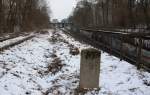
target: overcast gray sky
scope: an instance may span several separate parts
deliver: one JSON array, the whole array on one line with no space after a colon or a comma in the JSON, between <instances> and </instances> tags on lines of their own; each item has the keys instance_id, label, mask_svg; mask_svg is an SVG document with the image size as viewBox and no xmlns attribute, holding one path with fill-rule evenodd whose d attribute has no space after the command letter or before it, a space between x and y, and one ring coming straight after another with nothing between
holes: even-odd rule
<instances>
[{"instance_id":1,"label":"overcast gray sky","mask_svg":"<svg viewBox=\"0 0 150 95\"><path fill-rule=\"evenodd\" d=\"M65 18L69 16L75 6L76 6L77 0L47 0L49 3L52 13L52 19L56 18L56 19L60 20Z\"/></svg>"}]
</instances>

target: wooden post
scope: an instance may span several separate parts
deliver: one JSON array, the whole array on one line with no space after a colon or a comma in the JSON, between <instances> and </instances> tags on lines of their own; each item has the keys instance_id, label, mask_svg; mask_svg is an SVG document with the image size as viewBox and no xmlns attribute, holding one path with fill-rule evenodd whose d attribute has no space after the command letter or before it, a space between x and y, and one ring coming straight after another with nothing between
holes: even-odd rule
<instances>
[{"instance_id":1,"label":"wooden post","mask_svg":"<svg viewBox=\"0 0 150 95\"><path fill-rule=\"evenodd\" d=\"M121 39L120 46L120 61L124 60L123 59L123 38L124 40L123 35L121 35Z\"/></svg>"},{"instance_id":2,"label":"wooden post","mask_svg":"<svg viewBox=\"0 0 150 95\"><path fill-rule=\"evenodd\" d=\"M90 89L95 88L99 88L99 83L100 67L100 60L101 52L95 49L89 48L91 49L88 49L82 50L81 55L80 71L80 89L84 89L88 88Z\"/></svg>"},{"instance_id":3,"label":"wooden post","mask_svg":"<svg viewBox=\"0 0 150 95\"><path fill-rule=\"evenodd\" d=\"M113 36L111 33L110 38L110 55L112 55L112 49L113 51L112 47L113 48L112 44L112 40Z\"/></svg>"},{"instance_id":4,"label":"wooden post","mask_svg":"<svg viewBox=\"0 0 150 95\"><path fill-rule=\"evenodd\" d=\"M141 67L141 63L142 51L142 39L143 38L139 37L139 41L137 51L137 69L140 69Z\"/></svg>"}]
</instances>

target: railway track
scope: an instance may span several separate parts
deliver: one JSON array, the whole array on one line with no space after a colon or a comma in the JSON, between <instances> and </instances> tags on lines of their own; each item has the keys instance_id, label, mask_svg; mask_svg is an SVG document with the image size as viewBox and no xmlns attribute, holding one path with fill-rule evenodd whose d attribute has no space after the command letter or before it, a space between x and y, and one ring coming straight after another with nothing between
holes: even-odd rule
<instances>
[{"instance_id":1,"label":"railway track","mask_svg":"<svg viewBox=\"0 0 150 95\"><path fill-rule=\"evenodd\" d=\"M81 42L84 42L88 44L93 46L94 47L102 50L106 52L119 58L121 59L119 60L124 60L136 66L137 66L137 58L134 56L127 55L123 54L121 50L114 49L107 45L104 45L104 44L94 40L84 35L79 32L71 31L67 29L62 29L62 31L63 31L68 35L69 35L73 37ZM145 65L141 65L141 69L142 68L147 71L150 72L150 66L149 68L150 65L144 64Z\"/></svg>"},{"instance_id":2,"label":"railway track","mask_svg":"<svg viewBox=\"0 0 150 95\"><path fill-rule=\"evenodd\" d=\"M25 37L17 41L13 42L9 44L3 45L5 46L0 47L0 52L1 52L10 48L19 44L23 43L23 42L28 40L36 36L34 35L28 35L30 36L25 36ZM4 41L10 40L9 39L5 40L7 39L3 40ZM14 37L10 39L12 39L16 37ZM18 37L18 36L17 35L17 37Z\"/></svg>"},{"instance_id":3,"label":"railway track","mask_svg":"<svg viewBox=\"0 0 150 95\"><path fill-rule=\"evenodd\" d=\"M11 39L18 37L18 34L17 36L13 36L1 38L0 41L1 42Z\"/></svg>"},{"instance_id":4,"label":"railway track","mask_svg":"<svg viewBox=\"0 0 150 95\"><path fill-rule=\"evenodd\" d=\"M11 39L16 38L20 36L27 36L29 34L22 33L20 34L16 33L12 33L14 34L9 34L9 36L5 36L0 38L0 42L1 42Z\"/></svg>"},{"instance_id":5,"label":"railway track","mask_svg":"<svg viewBox=\"0 0 150 95\"><path fill-rule=\"evenodd\" d=\"M9 44L4 45L4 46L0 46L0 53L1 52L10 48L17 45L22 43L33 38L33 36L34 38L36 34L39 33L45 33L43 34L48 33L48 31L42 30L38 31L35 31L31 33L33 34L29 34L32 32L28 33L24 33L26 32L21 33L17 34L19 33L8 34L11 35L6 37L0 38L0 45L1 45L1 43L5 42L9 41L8 42L12 39L12 40L16 38L19 38L20 40L13 42L12 42ZM19 37L24 37L20 39Z\"/></svg>"}]
</instances>

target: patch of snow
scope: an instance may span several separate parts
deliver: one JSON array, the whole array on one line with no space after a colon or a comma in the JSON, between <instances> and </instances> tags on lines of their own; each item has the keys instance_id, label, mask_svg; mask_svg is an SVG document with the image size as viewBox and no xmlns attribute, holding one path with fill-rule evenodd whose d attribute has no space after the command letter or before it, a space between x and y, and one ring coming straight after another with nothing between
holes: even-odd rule
<instances>
[{"instance_id":1,"label":"patch of snow","mask_svg":"<svg viewBox=\"0 0 150 95\"><path fill-rule=\"evenodd\" d=\"M51 29L48 34L40 34L33 38L8 50L6 50L0 54L0 91L1 91L0 95L74 95L79 84L80 62L80 55L73 56L69 53L70 45L74 45L76 47L81 51L82 49L91 47L91 46L83 44L75 40L61 31L58 31L59 37L61 39L54 43L50 39L52 38L53 32ZM89 91L84 95L150 95L150 86L145 85L143 81L150 81L150 73L142 71L137 71L136 67L124 61L121 61L117 58L106 53L102 53L101 58L100 80L100 84L101 91ZM65 64L61 70L55 74L50 73L52 72L44 73L47 71L48 65L52 63L54 53L60 60L61 58L62 64Z\"/></svg>"}]
</instances>

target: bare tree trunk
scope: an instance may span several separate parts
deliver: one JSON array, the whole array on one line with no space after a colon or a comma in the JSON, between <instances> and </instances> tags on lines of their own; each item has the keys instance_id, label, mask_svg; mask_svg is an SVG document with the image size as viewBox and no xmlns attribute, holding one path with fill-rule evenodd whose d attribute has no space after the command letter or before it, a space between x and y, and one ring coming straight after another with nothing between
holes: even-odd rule
<instances>
[{"instance_id":1,"label":"bare tree trunk","mask_svg":"<svg viewBox=\"0 0 150 95\"><path fill-rule=\"evenodd\" d=\"M3 33L3 27L4 25L3 26L4 21L4 17L3 8L3 0L0 0L0 34Z\"/></svg>"}]
</instances>

